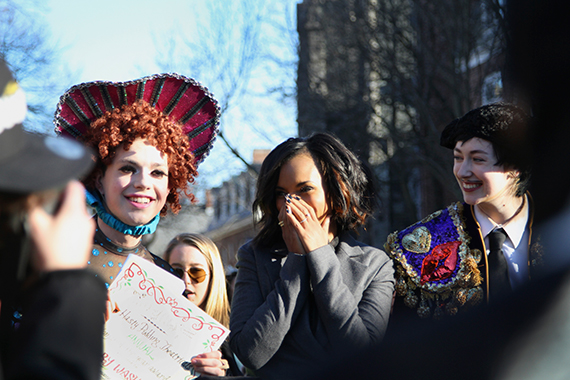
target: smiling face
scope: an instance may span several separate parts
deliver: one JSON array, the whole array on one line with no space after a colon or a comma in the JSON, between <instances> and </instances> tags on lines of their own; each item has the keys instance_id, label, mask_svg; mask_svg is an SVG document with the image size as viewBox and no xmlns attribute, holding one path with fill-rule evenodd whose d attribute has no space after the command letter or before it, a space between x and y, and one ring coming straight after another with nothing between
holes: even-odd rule
<instances>
[{"instance_id":1,"label":"smiling face","mask_svg":"<svg viewBox=\"0 0 570 380\"><path fill-rule=\"evenodd\" d=\"M465 142L459 141L455 144L454 153L454 161L453 172L458 182L464 197L464 201L468 204L473 205L489 203L498 205L504 202L505 198L510 198L515 197L515 177L517 173L513 171L508 171L501 165L496 165L497 158L492 145L489 141L478 138L473 138Z\"/></svg>"},{"instance_id":2,"label":"smiling face","mask_svg":"<svg viewBox=\"0 0 570 380\"><path fill-rule=\"evenodd\" d=\"M281 167L278 181L276 189L276 205L278 210L281 210L285 202L285 194L297 195L313 208L318 219L322 223L329 212L330 208L328 204L326 190L321 176L311 156L307 153L301 153L291 159Z\"/></svg>"},{"instance_id":3,"label":"smiling face","mask_svg":"<svg viewBox=\"0 0 570 380\"><path fill-rule=\"evenodd\" d=\"M205 256L196 247L183 244L178 244L170 253L169 262L176 271L182 273L182 278L185 282L186 288L184 295L193 303L204 310L210 287L211 272ZM191 277L188 272L193 268L202 269L206 274L205 279L201 282Z\"/></svg>"},{"instance_id":4,"label":"smiling face","mask_svg":"<svg viewBox=\"0 0 570 380\"><path fill-rule=\"evenodd\" d=\"M169 192L168 185L168 163L167 156L158 150L146 140L137 138L126 152L120 145L117 151L112 163L106 167L105 173L97 180L97 187L104 198L109 212L126 224L132 226L138 226L146 224L159 214L165 203Z\"/></svg>"}]
</instances>

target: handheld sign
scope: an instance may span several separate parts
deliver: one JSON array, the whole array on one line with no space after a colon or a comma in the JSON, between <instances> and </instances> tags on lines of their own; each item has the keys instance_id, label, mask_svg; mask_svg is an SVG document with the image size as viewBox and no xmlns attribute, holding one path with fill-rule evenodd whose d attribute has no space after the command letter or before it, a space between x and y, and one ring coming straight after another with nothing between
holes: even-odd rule
<instances>
[{"instance_id":1,"label":"handheld sign","mask_svg":"<svg viewBox=\"0 0 570 380\"><path fill-rule=\"evenodd\" d=\"M229 334L229 330L219 323L182 295L185 287L183 281L148 261L137 256L129 255L116 279L109 288L110 298L118 307L119 311L112 314L105 326L102 380L135 380L142 379L146 380L191 379L197 376L190 363L191 358L201 353L217 350Z\"/></svg>"}]
</instances>

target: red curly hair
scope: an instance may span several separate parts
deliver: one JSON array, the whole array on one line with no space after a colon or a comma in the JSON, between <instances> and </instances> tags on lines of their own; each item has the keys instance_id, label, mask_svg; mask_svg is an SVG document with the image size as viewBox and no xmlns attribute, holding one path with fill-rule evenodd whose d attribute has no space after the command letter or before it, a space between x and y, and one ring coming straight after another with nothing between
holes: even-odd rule
<instances>
[{"instance_id":1,"label":"red curly hair","mask_svg":"<svg viewBox=\"0 0 570 380\"><path fill-rule=\"evenodd\" d=\"M115 153L120 144L127 151L135 140L141 138L146 139L161 152L166 154L168 158L168 179L169 193L165 204L160 214L164 217L169 206L173 213L177 214L181 207L179 200L179 193L183 192L193 202L195 196L187 190L188 184L193 183L197 173L194 156L189 149L189 142L180 125L172 122L161 112L141 99L130 105L126 105L107 112L101 117L94 121L82 137L83 142L98 152L97 163L95 169L83 182L88 189L95 189L95 181L98 176L104 174L107 166L111 164L115 156Z\"/></svg>"}]
</instances>

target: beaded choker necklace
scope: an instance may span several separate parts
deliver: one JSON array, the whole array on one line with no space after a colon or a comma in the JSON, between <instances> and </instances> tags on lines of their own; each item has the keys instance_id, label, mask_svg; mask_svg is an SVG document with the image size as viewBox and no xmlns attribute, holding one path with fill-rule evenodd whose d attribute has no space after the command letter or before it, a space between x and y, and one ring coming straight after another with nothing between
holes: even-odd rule
<instances>
[{"instance_id":1,"label":"beaded choker necklace","mask_svg":"<svg viewBox=\"0 0 570 380\"><path fill-rule=\"evenodd\" d=\"M86 189L86 199L88 204L96 210L97 214L107 225L120 232L127 235L139 236L146 234L150 234L155 232L161 215L156 215L149 223L139 226L131 226L124 223L119 220L107 211L104 205L104 202L98 192L91 192Z\"/></svg>"}]
</instances>

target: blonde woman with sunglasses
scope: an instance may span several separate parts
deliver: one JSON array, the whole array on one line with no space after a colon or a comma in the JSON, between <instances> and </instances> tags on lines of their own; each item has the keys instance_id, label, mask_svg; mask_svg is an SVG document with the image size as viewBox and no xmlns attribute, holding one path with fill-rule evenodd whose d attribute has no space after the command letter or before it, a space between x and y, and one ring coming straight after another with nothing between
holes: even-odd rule
<instances>
[{"instance_id":1,"label":"blonde woman with sunglasses","mask_svg":"<svg viewBox=\"0 0 570 380\"><path fill-rule=\"evenodd\" d=\"M209 238L201 234L183 233L172 239L165 250L164 258L172 267L177 275L184 280L186 287L184 294L191 302L198 306L209 315L227 327L229 326L229 319L230 307L226 287L225 273L220 255L217 247ZM214 352L198 355L199 360L192 361L197 372L218 375L242 375L227 342L221 346L222 361L218 357L220 353Z\"/></svg>"}]
</instances>

